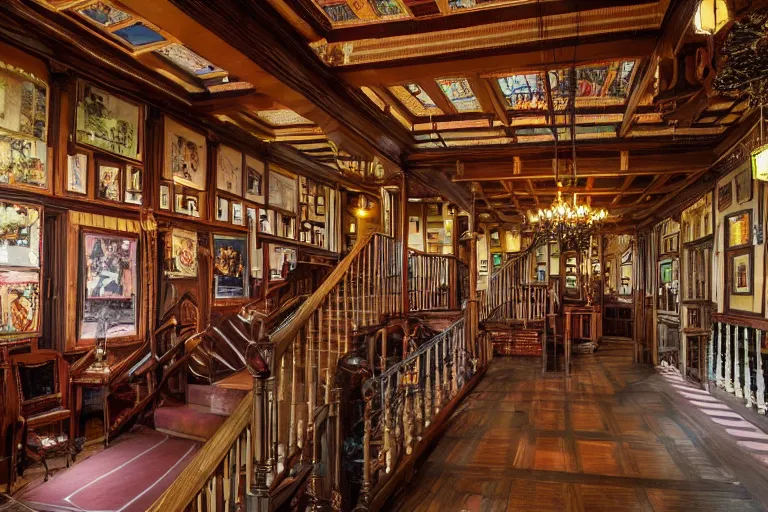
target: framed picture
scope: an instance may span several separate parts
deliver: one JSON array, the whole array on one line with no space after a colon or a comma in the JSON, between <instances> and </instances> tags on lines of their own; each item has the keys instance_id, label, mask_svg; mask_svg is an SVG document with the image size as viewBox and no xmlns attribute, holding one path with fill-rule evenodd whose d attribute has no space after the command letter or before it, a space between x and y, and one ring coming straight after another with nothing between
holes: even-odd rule
<instances>
[{"instance_id":1,"label":"framed picture","mask_svg":"<svg viewBox=\"0 0 768 512\"><path fill-rule=\"evenodd\" d=\"M198 204L198 198L193 196L186 196L185 198L188 214L194 217L200 217L199 209Z\"/></svg>"},{"instance_id":2,"label":"framed picture","mask_svg":"<svg viewBox=\"0 0 768 512\"><path fill-rule=\"evenodd\" d=\"M23 333L32 333L39 332L40 309L41 305L40 296L40 271L8 269L0 269L0 313L5 320L2 333L4 335Z\"/></svg>"},{"instance_id":3,"label":"framed picture","mask_svg":"<svg viewBox=\"0 0 768 512\"><path fill-rule=\"evenodd\" d=\"M269 195L268 199L270 207L276 207L291 212L296 212L296 200L297 188L296 179L270 170L269 179Z\"/></svg>"},{"instance_id":4,"label":"framed picture","mask_svg":"<svg viewBox=\"0 0 768 512\"><path fill-rule=\"evenodd\" d=\"M410 216L409 219L409 234L415 234L419 233L420 220L418 216Z\"/></svg>"},{"instance_id":5,"label":"framed picture","mask_svg":"<svg viewBox=\"0 0 768 512\"><path fill-rule=\"evenodd\" d=\"M98 179L97 198L109 201L120 201L120 180L121 168L113 165L100 164L98 168Z\"/></svg>"},{"instance_id":6,"label":"framed picture","mask_svg":"<svg viewBox=\"0 0 768 512\"><path fill-rule=\"evenodd\" d=\"M264 194L263 187L264 183L265 167L264 163L256 159L246 155L245 161L246 165L246 186L245 197L250 200L259 203L264 203Z\"/></svg>"},{"instance_id":7,"label":"framed picture","mask_svg":"<svg viewBox=\"0 0 768 512\"><path fill-rule=\"evenodd\" d=\"M229 222L229 202L226 198L218 197L217 200L217 213L216 220L223 222Z\"/></svg>"},{"instance_id":8,"label":"framed picture","mask_svg":"<svg viewBox=\"0 0 768 512\"><path fill-rule=\"evenodd\" d=\"M752 232L751 225L751 210L745 210L731 215L726 216L725 221L726 249L731 249L751 246L751 236Z\"/></svg>"},{"instance_id":9,"label":"framed picture","mask_svg":"<svg viewBox=\"0 0 768 512\"><path fill-rule=\"evenodd\" d=\"M429 203L426 205L427 209L427 216L436 216L440 215L439 209L439 205L436 203Z\"/></svg>"},{"instance_id":10,"label":"framed picture","mask_svg":"<svg viewBox=\"0 0 768 512\"><path fill-rule=\"evenodd\" d=\"M42 207L33 205L0 201L0 267L10 267L40 269L41 260L41 250L42 236L41 227Z\"/></svg>"},{"instance_id":11,"label":"framed picture","mask_svg":"<svg viewBox=\"0 0 768 512\"><path fill-rule=\"evenodd\" d=\"M184 195L180 193L176 193L174 197L175 199L175 212L187 215L190 213L187 207L187 203L186 199Z\"/></svg>"},{"instance_id":12,"label":"framed picture","mask_svg":"<svg viewBox=\"0 0 768 512\"><path fill-rule=\"evenodd\" d=\"M0 151L0 184L48 189L47 148L49 96L48 83L20 69L0 63L0 82L3 86L0 98Z\"/></svg>"},{"instance_id":13,"label":"framed picture","mask_svg":"<svg viewBox=\"0 0 768 512\"><path fill-rule=\"evenodd\" d=\"M242 203L236 202L232 202L232 224L241 226L245 225L243 214L243 207Z\"/></svg>"},{"instance_id":14,"label":"framed picture","mask_svg":"<svg viewBox=\"0 0 768 512\"><path fill-rule=\"evenodd\" d=\"M131 337L137 335L138 303L138 237L133 234L89 230L83 229L81 247L79 317L79 339L94 339L98 337L119 338Z\"/></svg>"},{"instance_id":15,"label":"framed picture","mask_svg":"<svg viewBox=\"0 0 768 512\"><path fill-rule=\"evenodd\" d=\"M259 232L266 234L274 234L272 226L274 223L274 216L273 212L260 209L259 212Z\"/></svg>"},{"instance_id":16,"label":"framed picture","mask_svg":"<svg viewBox=\"0 0 768 512\"><path fill-rule=\"evenodd\" d=\"M439 243L439 232L437 231L429 231L427 234L427 242L430 243Z\"/></svg>"},{"instance_id":17,"label":"framed picture","mask_svg":"<svg viewBox=\"0 0 768 512\"><path fill-rule=\"evenodd\" d=\"M214 234L213 238L214 244L214 298L221 299L244 298L248 296L248 259L247 236L227 236Z\"/></svg>"},{"instance_id":18,"label":"framed picture","mask_svg":"<svg viewBox=\"0 0 768 512\"><path fill-rule=\"evenodd\" d=\"M315 198L315 214L318 216L324 216L326 213L325 202L325 198L324 194L318 194Z\"/></svg>"},{"instance_id":19,"label":"framed picture","mask_svg":"<svg viewBox=\"0 0 768 512\"><path fill-rule=\"evenodd\" d=\"M81 82L78 88L78 101L76 115L76 142L119 156L138 161L142 161L141 148L143 118L142 107L138 104L120 98L90 84Z\"/></svg>"},{"instance_id":20,"label":"framed picture","mask_svg":"<svg viewBox=\"0 0 768 512\"><path fill-rule=\"evenodd\" d=\"M666 260L660 263L660 280L662 284L667 284L672 282L673 278L673 268L671 260Z\"/></svg>"},{"instance_id":21,"label":"framed picture","mask_svg":"<svg viewBox=\"0 0 768 512\"><path fill-rule=\"evenodd\" d=\"M197 233L175 228L169 233L170 241L170 249L171 255L167 275L171 278L196 278L198 273L198 240Z\"/></svg>"},{"instance_id":22,"label":"framed picture","mask_svg":"<svg viewBox=\"0 0 768 512\"><path fill-rule=\"evenodd\" d=\"M160 189L159 208L165 210L170 210L170 189L169 185L165 184L161 184Z\"/></svg>"},{"instance_id":23,"label":"framed picture","mask_svg":"<svg viewBox=\"0 0 768 512\"><path fill-rule=\"evenodd\" d=\"M497 228L491 228L490 231L490 246L495 248L501 246L499 229Z\"/></svg>"},{"instance_id":24,"label":"framed picture","mask_svg":"<svg viewBox=\"0 0 768 512\"><path fill-rule=\"evenodd\" d=\"M492 263L494 268L495 268L499 267L502 263L502 254L498 253L494 253L493 255L492 253Z\"/></svg>"},{"instance_id":25,"label":"framed picture","mask_svg":"<svg viewBox=\"0 0 768 512\"><path fill-rule=\"evenodd\" d=\"M748 249L744 251L740 251L729 256L729 272L731 283L730 290L732 295L751 295L753 292L753 275L752 250Z\"/></svg>"},{"instance_id":26,"label":"framed picture","mask_svg":"<svg viewBox=\"0 0 768 512\"><path fill-rule=\"evenodd\" d=\"M243 157L242 153L228 146L221 145L218 152L216 178L217 188L242 197L242 181L243 175L242 171Z\"/></svg>"},{"instance_id":27,"label":"framed picture","mask_svg":"<svg viewBox=\"0 0 768 512\"><path fill-rule=\"evenodd\" d=\"M723 211L729 207L732 203L732 181L728 181L726 184L718 188L718 211Z\"/></svg>"},{"instance_id":28,"label":"framed picture","mask_svg":"<svg viewBox=\"0 0 768 512\"><path fill-rule=\"evenodd\" d=\"M125 202L129 204L140 205L142 204L143 194L142 180L143 172L142 168L132 165L127 165L125 173Z\"/></svg>"},{"instance_id":29,"label":"framed picture","mask_svg":"<svg viewBox=\"0 0 768 512\"><path fill-rule=\"evenodd\" d=\"M86 195L87 191L88 165L88 155L79 153L75 155L68 155L67 183L66 190L69 192Z\"/></svg>"},{"instance_id":30,"label":"framed picture","mask_svg":"<svg viewBox=\"0 0 768 512\"><path fill-rule=\"evenodd\" d=\"M199 190L205 190L207 153L207 142L205 136L178 123L169 117L165 117L164 124L165 143L164 154L164 178L172 180L177 183Z\"/></svg>"},{"instance_id":31,"label":"framed picture","mask_svg":"<svg viewBox=\"0 0 768 512\"><path fill-rule=\"evenodd\" d=\"M735 181L736 183L736 200L739 205L752 200L752 174L750 169L744 169L736 175Z\"/></svg>"}]
</instances>

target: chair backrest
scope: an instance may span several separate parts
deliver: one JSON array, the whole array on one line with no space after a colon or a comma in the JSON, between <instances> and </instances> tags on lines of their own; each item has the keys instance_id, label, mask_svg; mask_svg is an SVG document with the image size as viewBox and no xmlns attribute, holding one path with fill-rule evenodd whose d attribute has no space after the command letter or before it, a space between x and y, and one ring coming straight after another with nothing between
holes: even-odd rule
<instances>
[{"instance_id":1,"label":"chair backrest","mask_svg":"<svg viewBox=\"0 0 768 512\"><path fill-rule=\"evenodd\" d=\"M14 355L11 359L19 405L19 409L22 416L26 417L58 408L66 408L68 404L68 364L58 352L51 350L40 350L29 354Z\"/></svg>"}]
</instances>

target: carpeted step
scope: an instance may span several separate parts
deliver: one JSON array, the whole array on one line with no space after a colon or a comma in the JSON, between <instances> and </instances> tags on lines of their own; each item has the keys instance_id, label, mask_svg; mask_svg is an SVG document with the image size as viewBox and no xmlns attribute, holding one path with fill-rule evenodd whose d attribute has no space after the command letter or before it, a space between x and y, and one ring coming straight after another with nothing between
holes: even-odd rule
<instances>
[{"instance_id":1,"label":"carpeted step","mask_svg":"<svg viewBox=\"0 0 768 512\"><path fill-rule=\"evenodd\" d=\"M211 438L226 420L228 416L210 413L210 409L196 405L185 404L177 406L165 406L158 408L154 411L155 430L174 436L201 441L205 441Z\"/></svg>"}]
</instances>

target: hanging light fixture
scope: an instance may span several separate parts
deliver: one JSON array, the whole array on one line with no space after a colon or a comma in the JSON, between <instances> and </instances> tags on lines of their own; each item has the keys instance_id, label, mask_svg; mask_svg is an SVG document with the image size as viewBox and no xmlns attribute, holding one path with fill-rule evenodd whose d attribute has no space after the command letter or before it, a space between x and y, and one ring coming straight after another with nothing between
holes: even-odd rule
<instances>
[{"instance_id":1,"label":"hanging light fixture","mask_svg":"<svg viewBox=\"0 0 768 512\"><path fill-rule=\"evenodd\" d=\"M592 209L590 205L577 203L577 193L573 194L571 203L562 197L562 183L559 178L559 167L557 147L557 136L555 136L555 177L557 185L557 196L550 208L538 210L538 227L539 232L550 241L559 242L565 250L585 250L589 248L591 238L601 227L603 222L608 216L608 212L604 209ZM575 113L576 71L575 64L571 69L570 94L572 158L572 186L577 186L578 182L577 176L576 153Z\"/></svg>"}]
</instances>

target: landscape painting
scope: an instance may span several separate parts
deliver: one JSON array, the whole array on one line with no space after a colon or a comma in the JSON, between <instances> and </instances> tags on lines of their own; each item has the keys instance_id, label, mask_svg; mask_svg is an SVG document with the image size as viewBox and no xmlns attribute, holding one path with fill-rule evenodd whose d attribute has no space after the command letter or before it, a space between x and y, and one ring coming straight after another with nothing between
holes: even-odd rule
<instances>
[{"instance_id":1,"label":"landscape painting","mask_svg":"<svg viewBox=\"0 0 768 512\"><path fill-rule=\"evenodd\" d=\"M141 160L140 147L140 140L142 133L140 123L141 119L140 106L110 94L89 84L82 84L80 98L77 106L76 127L77 143L88 145L116 155L135 160Z\"/></svg>"},{"instance_id":2,"label":"landscape painting","mask_svg":"<svg viewBox=\"0 0 768 512\"><path fill-rule=\"evenodd\" d=\"M30 333L39 331L40 295L40 275L38 271L28 271L0 270L0 314L4 320L0 328L0 334Z\"/></svg>"},{"instance_id":3,"label":"landscape painting","mask_svg":"<svg viewBox=\"0 0 768 512\"><path fill-rule=\"evenodd\" d=\"M80 309L80 339L92 339L98 336L117 337L134 336L137 332L137 293L138 237L118 234L84 231L83 235L82 252L82 297Z\"/></svg>"},{"instance_id":4,"label":"landscape painting","mask_svg":"<svg viewBox=\"0 0 768 512\"><path fill-rule=\"evenodd\" d=\"M214 284L215 298L220 299L242 298L247 297L247 290L248 286L247 277L248 264L247 259L247 237L242 237L218 235L214 235Z\"/></svg>"},{"instance_id":5,"label":"landscape painting","mask_svg":"<svg viewBox=\"0 0 768 512\"><path fill-rule=\"evenodd\" d=\"M0 266L40 268L41 233L41 208L37 206L5 202L0 202Z\"/></svg>"},{"instance_id":6,"label":"landscape painting","mask_svg":"<svg viewBox=\"0 0 768 512\"><path fill-rule=\"evenodd\" d=\"M207 148L205 136L186 127L166 117L165 122L165 144L164 167L164 177L186 186L200 190L205 190Z\"/></svg>"},{"instance_id":7,"label":"landscape painting","mask_svg":"<svg viewBox=\"0 0 768 512\"><path fill-rule=\"evenodd\" d=\"M217 180L217 188L236 195L242 195L242 153L230 147L222 145L219 149L218 157Z\"/></svg>"}]
</instances>

